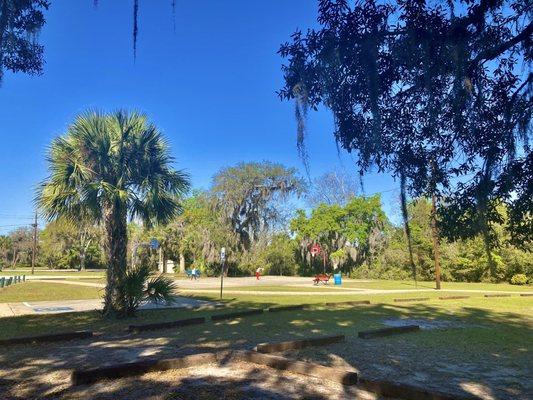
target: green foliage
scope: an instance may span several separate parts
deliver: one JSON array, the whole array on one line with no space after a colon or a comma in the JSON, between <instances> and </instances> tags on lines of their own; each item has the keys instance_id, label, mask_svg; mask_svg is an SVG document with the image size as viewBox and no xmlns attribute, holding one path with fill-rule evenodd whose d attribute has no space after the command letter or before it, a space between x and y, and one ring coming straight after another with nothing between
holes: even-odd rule
<instances>
[{"instance_id":1,"label":"green foliage","mask_svg":"<svg viewBox=\"0 0 533 400\"><path fill-rule=\"evenodd\" d=\"M5 0L0 3L0 84L1 84L5 68L15 73L19 72L37 75L41 73L44 64L43 55L43 46L37 43L37 36L45 23L43 11L48 9L50 2L46 0Z\"/></svg>"},{"instance_id":2,"label":"green foliage","mask_svg":"<svg viewBox=\"0 0 533 400\"><path fill-rule=\"evenodd\" d=\"M281 202L287 200L290 195L302 192L303 185L294 168L287 168L280 164L263 161L259 162L240 163L233 167L224 168L214 176L211 191L217 202L217 206L236 234L243 249L248 250L261 235L279 223L282 217L281 210Z\"/></svg>"},{"instance_id":3,"label":"green foliage","mask_svg":"<svg viewBox=\"0 0 533 400\"><path fill-rule=\"evenodd\" d=\"M528 279L526 275L522 274L516 274L512 276L510 280L510 283L514 285L525 285L528 283Z\"/></svg>"},{"instance_id":4,"label":"green foliage","mask_svg":"<svg viewBox=\"0 0 533 400\"><path fill-rule=\"evenodd\" d=\"M275 233L267 238L263 241L255 244L251 249L242 253L239 261L237 273L242 273L248 275L252 275L259 268L263 268L265 274L278 275L295 275L298 270L298 265L296 261L296 254L298 250L297 242L289 237L286 233Z\"/></svg>"},{"instance_id":5,"label":"green foliage","mask_svg":"<svg viewBox=\"0 0 533 400\"><path fill-rule=\"evenodd\" d=\"M351 261L348 266L351 270L352 266L359 266L365 262L369 262L382 240L383 230L388 221L381 207L381 200L379 195L369 197L354 197L343 206L336 204L329 205L321 204L311 211L311 215L308 218L303 210L298 210L295 217L290 224L291 231L295 233L301 247L304 259L309 259L308 254L309 246L318 242L328 255L334 254L339 266L347 261ZM342 249L346 253L346 257L339 258Z\"/></svg>"},{"instance_id":6,"label":"green foliage","mask_svg":"<svg viewBox=\"0 0 533 400\"><path fill-rule=\"evenodd\" d=\"M75 224L69 221L62 219L48 223L44 229L39 233L39 247L37 263L42 266L52 269L75 268L81 269L90 268L103 268L105 265L100 244L102 237L102 230L97 226L84 224L79 221Z\"/></svg>"},{"instance_id":7,"label":"green foliage","mask_svg":"<svg viewBox=\"0 0 533 400\"><path fill-rule=\"evenodd\" d=\"M294 32L289 41L281 45L279 53L287 61L283 67L285 83L279 94L282 99L295 100L296 106L298 149L304 149L306 111L327 107L333 114L335 138L339 146L356 155L355 159L361 173L376 169L390 173L401 180L402 205L406 204L406 189L413 198L435 194L441 198L441 229L452 240L482 236L493 277L498 275L496 261L491 261L491 248L497 245L493 226L504 223L495 209L501 200L508 206L510 217L504 222L515 246L529 245L533 237L532 211L533 207L533 155L530 144L532 107L531 96L532 75L530 69L533 27L528 6L522 1L370 1L320 0L318 8L318 28Z\"/></svg>"},{"instance_id":8,"label":"green foliage","mask_svg":"<svg viewBox=\"0 0 533 400\"><path fill-rule=\"evenodd\" d=\"M171 303L173 300L173 296L175 288L175 284L173 280L161 275L155 275L147 265L142 265L137 267L129 269L119 284L118 289L119 295L123 297L123 303L127 306L120 312L125 316L134 315L139 306L144 302L149 301Z\"/></svg>"}]
</instances>

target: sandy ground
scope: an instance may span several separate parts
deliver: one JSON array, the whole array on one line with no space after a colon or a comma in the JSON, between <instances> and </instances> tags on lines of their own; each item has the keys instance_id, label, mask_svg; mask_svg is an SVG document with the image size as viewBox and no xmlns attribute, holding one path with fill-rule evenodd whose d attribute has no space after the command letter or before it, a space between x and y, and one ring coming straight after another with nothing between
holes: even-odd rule
<instances>
[{"instance_id":1,"label":"sandy ground","mask_svg":"<svg viewBox=\"0 0 533 400\"><path fill-rule=\"evenodd\" d=\"M142 376L73 387L70 384L70 373L75 368L89 368L103 365L135 361L141 358L159 357L164 358L228 348L229 342L204 343L200 346L184 346L172 339L151 334L140 337L127 336L94 340L80 340L57 344L15 346L0 354L0 398L5 400L40 399L212 399L359 399L377 399L376 395L356 388L287 372L282 372L254 364L242 363L200 365L193 368L146 374Z\"/></svg>"},{"instance_id":2,"label":"sandy ground","mask_svg":"<svg viewBox=\"0 0 533 400\"><path fill-rule=\"evenodd\" d=\"M70 373L75 368L89 368L150 358L171 358L191 354L233 349L250 349L258 343L271 340L266 332L258 329L243 335L239 323L232 321L225 323L210 323L200 326L192 339L188 330L168 330L148 332L140 334L106 334L92 339L34 345L22 345L7 347L0 352L0 399L39 399L43 398L64 399L225 399L284 399L303 398L316 399L373 398L369 393L355 393L340 385L315 382L310 378L258 367L254 365L243 365L237 370L229 366L199 366L190 370L148 374L142 377L110 382L70 389ZM325 347L315 347L283 354L288 357L357 371L362 377L407 383L422 388L444 391L452 395L474 395L486 400L501 399L533 399L532 365L523 359L510 358L505 352L486 354L471 360L455 348L434 350L426 346L421 352L416 341L403 340L401 335L394 338L378 340L363 340L353 336L347 338L345 342ZM460 329L452 321L444 329ZM242 320L260 326L261 320ZM277 340L286 340L292 337L278 337ZM527 359L527 344L523 357Z\"/></svg>"},{"instance_id":3,"label":"sandy ground","mask_svg":"<svg viewBox=\"0 0 533 400\"><path fill-rule=\"evenodd\" d=\"M354 387L350 387L319 379L275 370L255 364L245 363L233 363L229 365L208 364L192 368L154 373L150 373L139 377L98 383L93 385L71 388L52 397L60 399L107 399L112 400L119 399L148 399L152 400L161 399L200 400L225 399L229 400L260 399L271 400L292 399L352 399L371 400L381 398L374 394Z\"/></svg>"}]
</instances>

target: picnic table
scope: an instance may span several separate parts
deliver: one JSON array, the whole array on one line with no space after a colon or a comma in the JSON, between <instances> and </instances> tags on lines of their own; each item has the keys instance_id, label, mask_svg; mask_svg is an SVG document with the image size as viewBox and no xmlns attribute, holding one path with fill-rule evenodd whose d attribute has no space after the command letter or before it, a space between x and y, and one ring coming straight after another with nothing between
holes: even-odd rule
<instances>
[{"instance_id":1,"label":"picnic table","mask_svg":"<svg viewBox=\"0 0 533 400\"><path fill-rule=\"evenodd\" d=\"M316 277L313 279L314 285L318 285L319 283L328 284L330 279L331 275L325 274L319 274L314 276Z\"/></svg>"},{"instance_id":2,"label":"picnic table","mask_svg":"<svg viewBox=\"0 0 533 400\"><path fill-rule=\"evenodd\" d=\"M190 270L185 270L185 272L188 278L192 280L193 279L197 280L198 279L200 278L200 272L201 271L197 270L194 272Z\"/></svg>"}]
</instances>

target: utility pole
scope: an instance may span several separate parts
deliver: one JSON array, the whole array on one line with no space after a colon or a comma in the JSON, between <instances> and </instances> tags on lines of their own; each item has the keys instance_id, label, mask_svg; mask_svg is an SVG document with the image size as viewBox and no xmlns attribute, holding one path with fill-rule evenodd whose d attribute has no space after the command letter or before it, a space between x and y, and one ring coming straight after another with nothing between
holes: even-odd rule
<instances>
[{"instance_id":1,"label":"utility pole","mask_svg":"<svg viewBox=\"0 0 533 400\"><path fill-rule=\"evenodd\" d=\"M220 300L222 300L223 294L223 279L225 271L225 262L226 256L225 247L222 247L220 255L221 261L221 274L220 293Z\"/></svg>"},{"instance_id":2,"label":"utility pole","mask_svg":"<svg viewBox=\"0 0 533 400\"><path fill-rule=\"evenodd\" d=\"M434 250L435 275L436 285L436 289L439 290L441 289L440 275L440 253L438 233L437 225L436 220L436 197L433 191L432 198L432 203L431 222Z\"/></svg>"},{"instance_id":3,"label":"utility pole","mask_svg":"<svg viewBox=\"0 0 533 400\"><path fill-rule=\"evenodd\" d=\"M36 256L37 242L37 225L38 227L37 220L37 213L35 213L35 217L34 222L31 226L33 227L33 240L32 259L32 275L34 275L35 265Z\"/></svg>"}]
</instances>

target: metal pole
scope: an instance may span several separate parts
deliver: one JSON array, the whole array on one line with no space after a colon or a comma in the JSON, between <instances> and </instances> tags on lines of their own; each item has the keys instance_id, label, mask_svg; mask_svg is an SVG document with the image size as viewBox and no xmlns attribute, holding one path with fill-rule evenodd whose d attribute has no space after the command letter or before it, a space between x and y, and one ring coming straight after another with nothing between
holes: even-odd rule
<instances>
[{"instance_id":1,"label":"metal pole","mask_svg":"<svg viewBox=\"0 0 533 400\"><path fill-rule=\"evenodd\" d=\"M225 261L224 259L221 263L221 277L220 294L220 300L222 300L223 294L223 285L224 269Z\"/></svg>"},{"instance_id":2,"label":"metal pole","mask_svg":"<svg viewBox=\"0 0 533 400\"><path fill-rule=\"evenodd\" d=\"M35 213L35 217L34 222L32 225L34 229L33 230L33 240L32 259L32 275L34 275L35 263L36 256L37 240L37 213Z\"/></svg>"}]
</instances>

